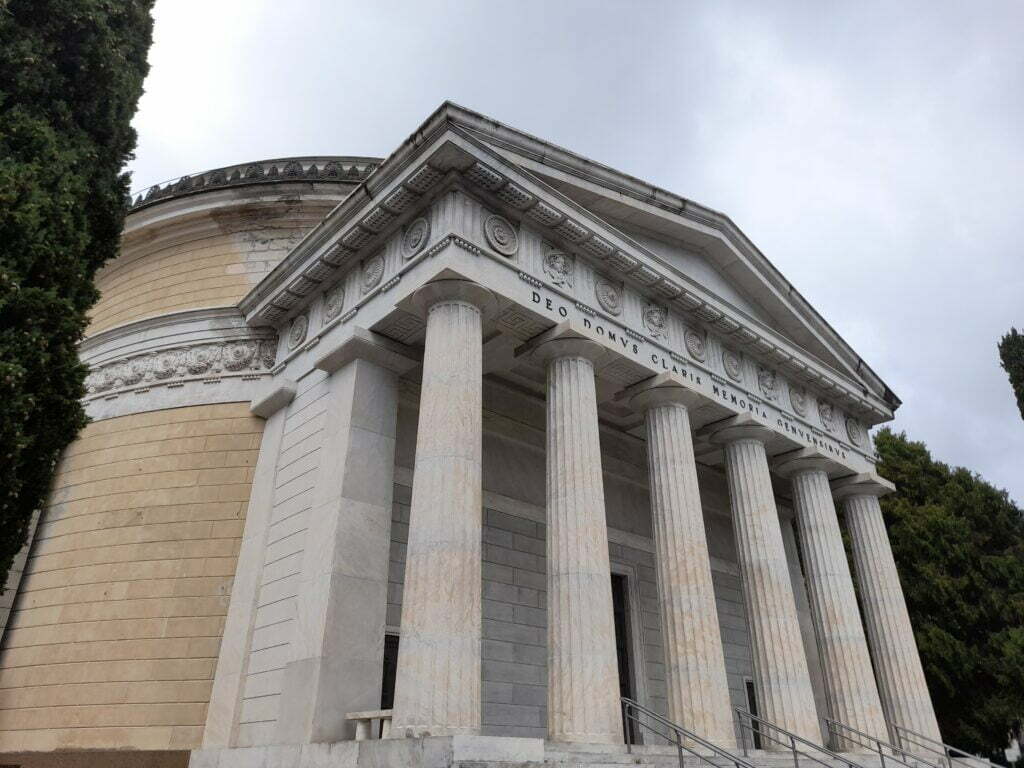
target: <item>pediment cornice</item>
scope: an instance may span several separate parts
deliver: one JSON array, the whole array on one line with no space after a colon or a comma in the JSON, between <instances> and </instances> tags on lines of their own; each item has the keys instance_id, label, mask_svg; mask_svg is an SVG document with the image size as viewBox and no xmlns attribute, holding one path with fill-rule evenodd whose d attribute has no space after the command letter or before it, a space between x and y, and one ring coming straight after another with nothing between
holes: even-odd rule
<instances>
[{"instance_id":1,"label":"pediment cornice","mask_svg":"<svg viewBox=\"0 0 1024 768\"><path fill-rule=\"evenodd\" d=\"M456 184L503 209L594 264L600 270L632 284L641 293L696 322L702 323L755 359L772 366L873 424L893 417L887 404L864 386L835 371L733 305L709 291L566 196L516 166L457 127L446 125L432 135L421 135L414 152L408 144L383 163L379 171L358 188L296 246L279 267L243 300L240 306L250 324L279 326L318 296L335 275L363 259L441 193ZM433 243L458 235L437 231L429 234Z\"/></svg>"}]
</instances>

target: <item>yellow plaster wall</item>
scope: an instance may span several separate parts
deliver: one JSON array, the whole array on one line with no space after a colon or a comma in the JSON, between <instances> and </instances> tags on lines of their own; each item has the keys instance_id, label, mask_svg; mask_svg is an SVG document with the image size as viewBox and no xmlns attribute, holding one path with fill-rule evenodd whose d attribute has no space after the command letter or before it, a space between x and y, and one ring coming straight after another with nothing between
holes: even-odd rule
<instances>
[{"instance_id":1,"label":"yellow plaster wall","mask_svg":"<svg viewBox=\"0 0 1024 768\"><path fill-rule=\"evenodd\" d=\"M90 313L89 335L136 320L196 308L233 306L277 265L297 242L330 211L334 203L328 200L292 201L268 204L248 204L229 212L207 213L191 219L154 224L127 233L120 254L99 270L95 281L101 297Z\"/></svg>"},{"instance_id":2,"label":"yellow plaster wall","mask_svg":"<svg viewBox=\"0 0 1024 768\"><path fill-rule=\"evenodd\" d=\"M200 743L263 424L249 413L247 402L182 408L120 417L90 424L67 450L59 466L49 502L43 513L0 653L0 752L73 749L192 749Z\"/></svg>"}]
</instances>

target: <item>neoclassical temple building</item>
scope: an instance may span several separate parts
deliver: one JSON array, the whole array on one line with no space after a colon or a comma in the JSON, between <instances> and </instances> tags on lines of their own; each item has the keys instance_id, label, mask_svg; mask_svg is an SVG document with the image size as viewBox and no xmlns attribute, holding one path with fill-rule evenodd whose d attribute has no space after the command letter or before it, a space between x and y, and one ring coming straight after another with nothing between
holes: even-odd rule
<instances>
[{"instance_id":1,"label":"neoclassical temple building","mask_svg":"<svg viewBox=\"0 0 1024 768\"><path fill-rule=\"evenodd\" d=\"M670 722L685 730L688 748L756 756L781 747L770 734L787 732L869 764L855 733L895 742L900 726L937 739L938 731L878 501L892 486L877 475L869 428L891 419L900 399L725 215L447 102L387 158L305 157L254 162L184 177L133 202L119 255L98 276L101 294L80 354L91 370L85 404L92 421L65 453L30 544L12 576L0 660L0 763L21 766L366 767L584 762L676 763Z\"/></svg>"}]
</instances>

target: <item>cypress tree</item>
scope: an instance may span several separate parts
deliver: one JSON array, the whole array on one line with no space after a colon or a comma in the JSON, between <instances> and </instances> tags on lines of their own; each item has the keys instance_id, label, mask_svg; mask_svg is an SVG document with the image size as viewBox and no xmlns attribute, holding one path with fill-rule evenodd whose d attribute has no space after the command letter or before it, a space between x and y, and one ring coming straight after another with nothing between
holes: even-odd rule
<instances>
[{"instance_id":1,"label":"cypress tree","mask_svg":"<svg viewBox=\"0 0 1024 768\"><path fill-rule=\"evenodd\" d=\"M1024 419L1024 334L1019 334L1016 328L1011 328L1009 332L1003 336L998 345L1001 363L1008 376L1022 419Z\"/></svg>"},{"instance_id":2,"label":"cypress tree","mask_svg":"<svg viewBox=\"0 0 1024 768\"><path fill-rule=\"evenodd\" d=\"M130 123L142 91L152 30L151 0L0 0L0 404L0 577L5 576L24 540L28 523L45 500L59 454L87 421L81 406L85 369L78 359L76 346L84 334L88 311L98 297L92 281L98 268L117 253L128 197L128 175L123 171L137 140Z\"/></svg>"}]
</instances>

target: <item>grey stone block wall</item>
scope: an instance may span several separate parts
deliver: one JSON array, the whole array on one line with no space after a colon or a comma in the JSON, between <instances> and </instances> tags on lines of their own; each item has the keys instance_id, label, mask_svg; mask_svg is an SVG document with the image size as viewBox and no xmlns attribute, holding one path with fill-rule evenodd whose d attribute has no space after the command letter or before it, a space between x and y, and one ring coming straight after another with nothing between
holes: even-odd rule
<instances>
[{"instance_id":1,"label":"grey stone block wall","mask_svg":"<svg viewBox=\"0 0 1024 768\"><path fill-rule=\"evenodd\" d=\"M482 580L482 727L485 735L541 737L546 736L547 656L546 642L545 525L532 519L492 508L484 508ZM633 620L633 653L638 696L645 705L665 715L667 709L664 672L664 653L652 545L644 549L612 541L609 546L613 571L626 573ZM731 694L735 706L745 704L744 678L750 676L750 651L738 576L718 571L713 573ZM388 629L400 629L405 547L408 532L410 487L395 484L387 615ZM648 735L645 739L649 744L656 741Z\"/></svg>"}]
</instances>

